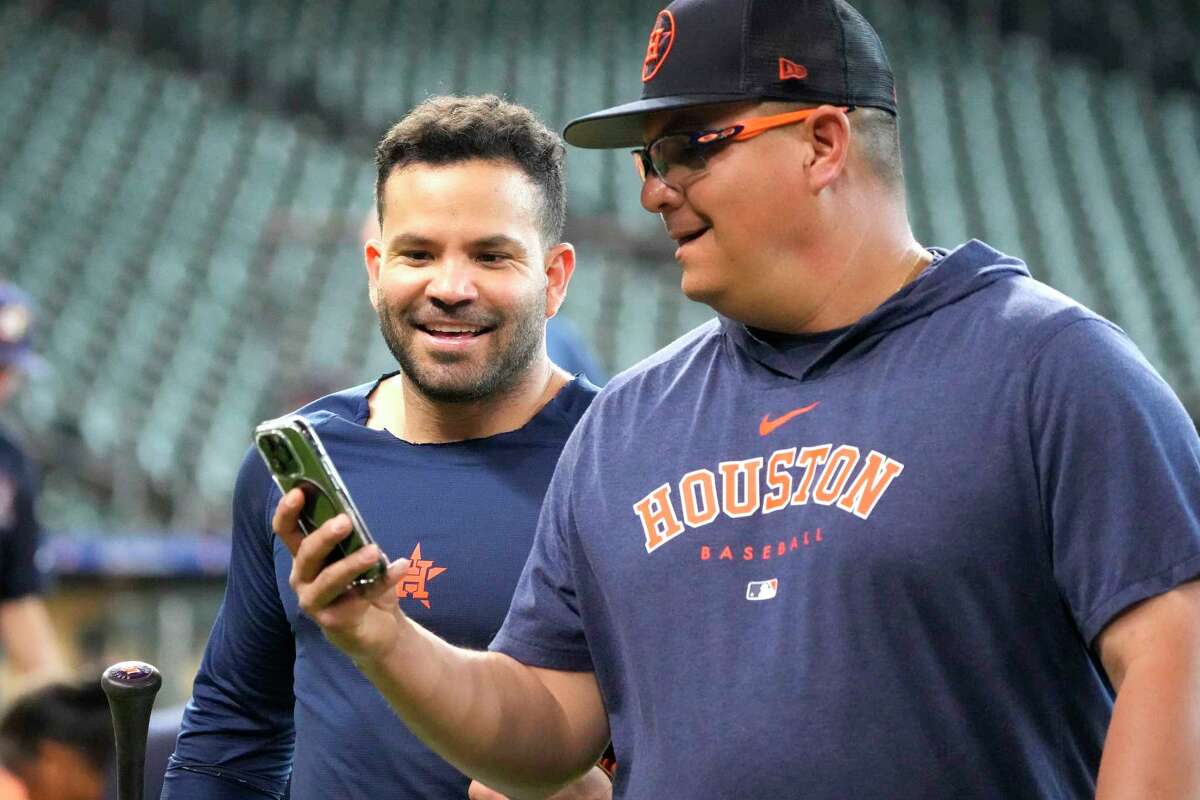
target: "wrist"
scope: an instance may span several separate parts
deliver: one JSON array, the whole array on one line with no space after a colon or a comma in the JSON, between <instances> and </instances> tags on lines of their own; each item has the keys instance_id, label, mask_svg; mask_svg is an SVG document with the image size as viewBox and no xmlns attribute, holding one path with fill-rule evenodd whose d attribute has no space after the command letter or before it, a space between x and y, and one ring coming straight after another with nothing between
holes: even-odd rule
<instances>
[{"instance_id":1,"label":"wrist","mask_svg":"<svg viewBox=\"0 0 1200 800\"><path fill-rule=\"evenodd\" d=\"M357 668L369 677L374 673L386 672L387 665L399 658L406 648L405 642L415 633L413 624L398 611L385 625L376 624L376 633L362 644L366 645L352 649L347 648L345 651Z\"/></svg>"}]
</instances>

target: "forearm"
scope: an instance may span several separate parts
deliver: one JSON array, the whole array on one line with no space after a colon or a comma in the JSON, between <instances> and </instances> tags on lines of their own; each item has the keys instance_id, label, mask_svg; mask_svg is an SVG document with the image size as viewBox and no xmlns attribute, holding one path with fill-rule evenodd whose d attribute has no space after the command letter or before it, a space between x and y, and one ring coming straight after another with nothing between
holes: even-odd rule
<instances>
[{"instance_id":1,"label":"forearm","mask_svg":"<svg viewBox=\"0 0 1200 800\"><path fill-rule=\"evenodd\" d=\"M1121 683L1105 744L1098 779L1097 800L1120 800L1151 797L1166 800L1200 797L1200 733L1200 664L1194 659L1142 662L1131 668Z\"/></svg>"},{"instance_id":2,"label":"forearm","mask_svg":"<svg viewBox=\"0 0 1200 800\"><path fill-rule=\"evenodd\" d=\"M65 671L65 666L47 610L41 599L37 597L25 597L0 604L0 638L11 661L18 672L25 674L36 673L44 677L54 677Z\"/></svg>"},{"instance_id":3,"label":"forearm","mask_svg":"<svg viewBox=\"0 0 1200 800\"><path fill-rule=\"evenodd\" d=\"M451 646L406 618L399 618L401 634L388 654L374 661L358 663L359 667L382 693L408 727L438 753L467 774L513 798L543 797L591 768L608 735L592 730L573 730L566 711L534 670L500 653L470 651Z\"/></svg>"}]
</instances>

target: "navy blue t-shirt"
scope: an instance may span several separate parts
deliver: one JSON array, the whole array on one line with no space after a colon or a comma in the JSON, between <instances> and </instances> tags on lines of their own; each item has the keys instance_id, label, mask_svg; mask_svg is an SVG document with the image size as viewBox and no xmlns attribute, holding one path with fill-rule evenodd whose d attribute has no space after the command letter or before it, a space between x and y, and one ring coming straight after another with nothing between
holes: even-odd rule
<instances>
[{"instance_id":1,"label":"navy blue t-shirt","mask_svg":"<svg viewBox=\"0 0 1200 800\"><path fill-rule=\"evenodd\" d=\"M35 514L35 477L27 456L15 442L0 429L0 602L16 599L40 592L43 586L43 577L36 564L35 556L39 542L40 530Z\"/></svg>"},{"instance_id":2,"label":"navy blue t-shirt","mask_svg":"<svg viewBox=\"0 0 1200 800\"><path fill-rule=\"evenodd\" d=\"M1132 604L1200 576L1200 438L1176 397L1118 328L1032 278L1020 262L975 241L941 257L917 280L858 323L829 337L759 336L727 318L711 322L607 384L569 441L546 498L533 550L494 648L535 666L596 672L618 759L617 796L627 798L1080 798L1092 796L1113 697L1093 644L1107 623Z\"/></svg>"},{"instance_id":3,"label":"navy blue t-shirt","mask_svg":"<svg viewBox=\"0 0 1200 800\"><path fill-rule=\"evenodd\" d=\"M280 494L255 451L245 457L235 488L232 554L226 594L203 658L162 795L163 799L281 797L291 774L291 798L464 798L469 780L418 741L396 717L378 692L299 610L288 580L292 559L269 525ZM522 429L486 438L455 443L413 445L382 431L367 428L369 384L327 397L305 408L373 536L389 558L410 557L413 565L398 587L398 601L407 615L452 643L483 650L501 623L530 546L546 487L567 437L595 395L596 388L578 378L570 383Z\"/></svg>"}]
</instances>

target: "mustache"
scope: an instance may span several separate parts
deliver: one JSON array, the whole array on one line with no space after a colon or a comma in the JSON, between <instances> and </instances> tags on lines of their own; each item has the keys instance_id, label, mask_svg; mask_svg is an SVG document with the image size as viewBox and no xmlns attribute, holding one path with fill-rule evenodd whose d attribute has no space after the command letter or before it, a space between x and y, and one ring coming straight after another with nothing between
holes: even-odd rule
<instances>
[{"instance_id":1,"label":"mustache","mask_svg":"<svg viewBox=\"0 0 1200 800\"><path fill-rule=\"evenodd\" d=\"M477 309L447 310L443 311L435 308L407 312L402 315L403 322L415 326L429 327L440 323L447 323L480 328L493 328L498 326L504 319L503 315L492 313Z\"/></svg>"}]
</instances>

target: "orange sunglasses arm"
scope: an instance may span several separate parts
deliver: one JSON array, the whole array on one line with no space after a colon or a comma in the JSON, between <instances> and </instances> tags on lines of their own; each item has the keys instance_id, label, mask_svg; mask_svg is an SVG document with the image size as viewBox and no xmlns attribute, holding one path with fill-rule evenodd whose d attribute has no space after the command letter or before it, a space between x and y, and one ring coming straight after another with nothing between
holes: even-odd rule
<instances>
[{"instance_id":1,"label":"orange sunglasses arm","mask_svg":"<svg viewBox=\"0 0 1200 800\"><path fill-rule=\"evenodd\" d=\"M774 128L802 121L813 114L822 107L803 109L796 111L756 118L738 123L742 126L742 130L730 139L734 141L741 141L752 138ZM837 107L844 112L850 112L850 107Z\"/></svg>"}]
</instances>

